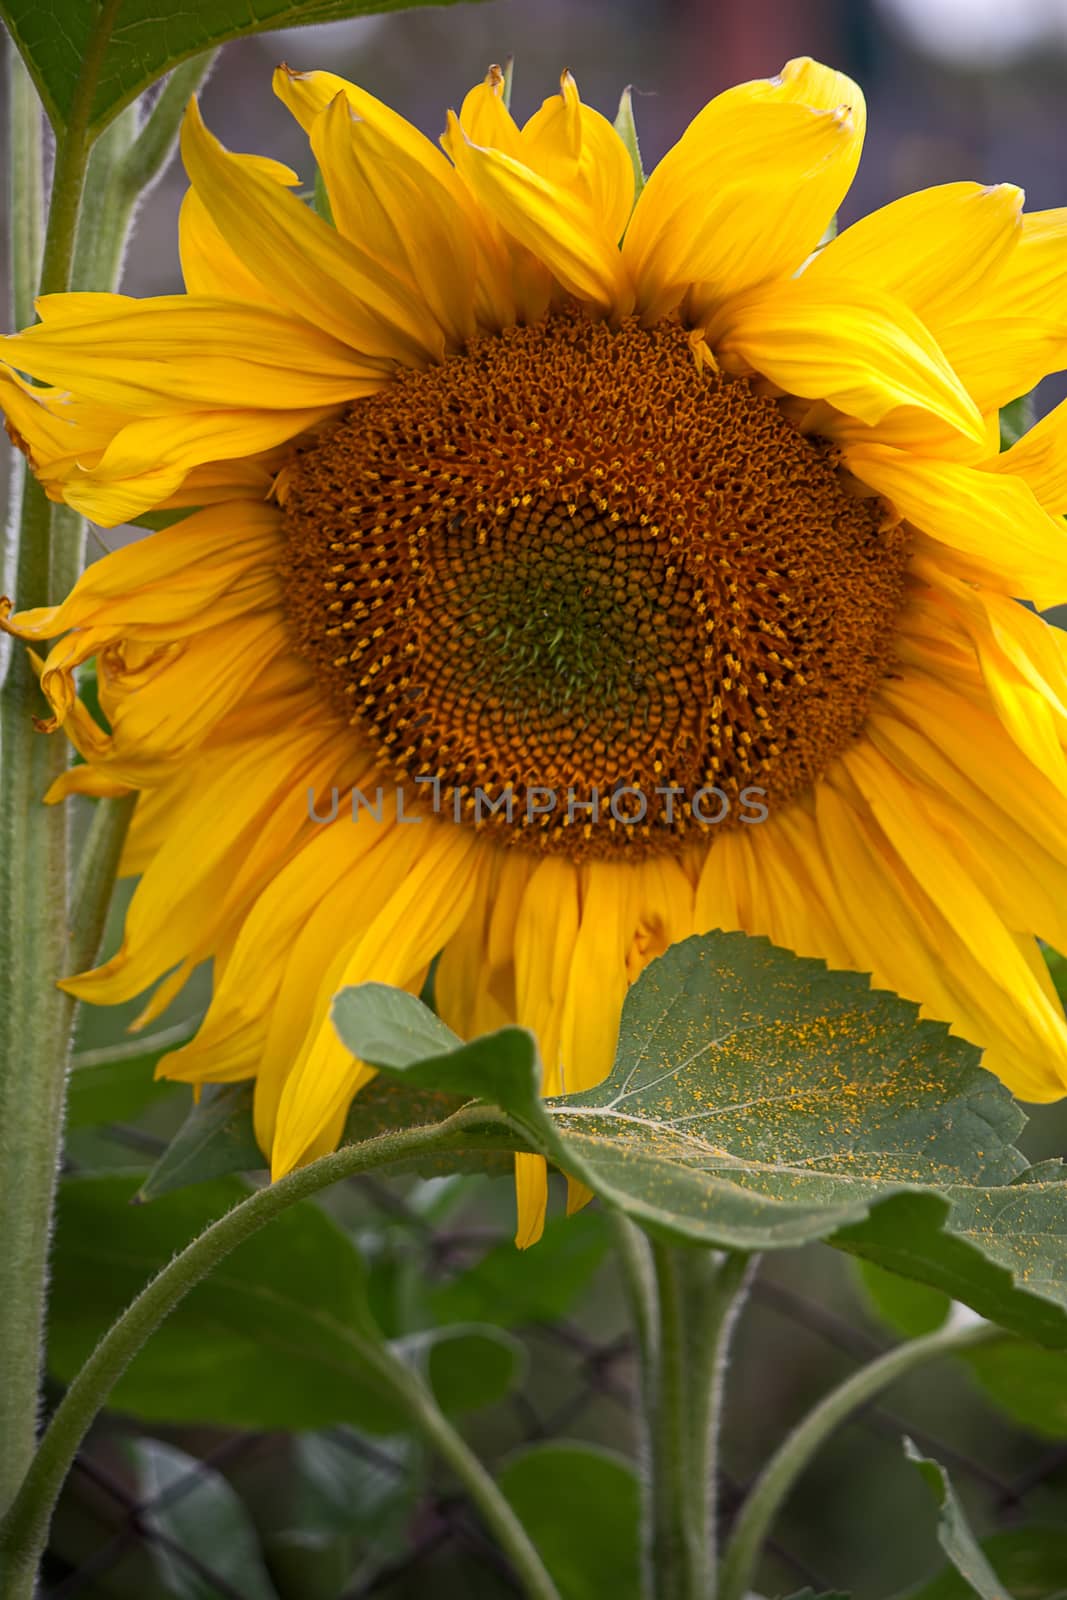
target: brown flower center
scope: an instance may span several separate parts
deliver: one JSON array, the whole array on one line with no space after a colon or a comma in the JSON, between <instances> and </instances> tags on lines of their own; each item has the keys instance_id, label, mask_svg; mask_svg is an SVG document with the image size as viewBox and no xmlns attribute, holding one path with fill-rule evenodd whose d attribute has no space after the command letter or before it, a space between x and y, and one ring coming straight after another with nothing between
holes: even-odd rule
<instances>
[{"instance_id":1,"label":"brown flower center","mask_svg":"<svg viewBox=\"0 0 1067 1600\"><path fill-rule=\"evenodd\" d=\"M846 492L827 445L802 435L750 383L697 368L686 331L673 320L643 330L633 318L617 330L571 311L471 343L467 351L361 401L291 464L285 501L287 594L293 639L339 713L375 745L386 778L439 780L405 792L457 818L493 829L500 840L582 856L678 850L713 823L752 819L758 798L772 814L814 781L861 728L873 688L889 664L909 548L905 530L886 526L881 505Z\"/></svg>"}]
</instances>

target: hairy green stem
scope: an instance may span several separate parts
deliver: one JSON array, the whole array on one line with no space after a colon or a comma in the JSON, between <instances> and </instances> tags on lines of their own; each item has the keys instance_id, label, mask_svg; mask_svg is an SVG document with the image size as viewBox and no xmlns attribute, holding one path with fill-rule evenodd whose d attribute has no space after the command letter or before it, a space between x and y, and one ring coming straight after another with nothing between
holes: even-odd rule
<instances>
[{"instance_id":1,"label":"hairy green stem","mask_svg":"<svg viewBox=\"0 0 1067 1600\"><path fill-rule=\"evenodd\" d=\"M717 1503L717 1448L724 1373L731 1335L754 1265L744 1253L722 1254L650 1240L621 1218L616 1223L617 1245L638 1334L642 1378L645 1592L650 1600L708 1600L714 1593L715 1514Z\"/></svg>"},{"instance_id":2,"label":"hairy green stem","mask_svg":"<svg viewBox=\"0 0 1067 1600\"><path fill-rule=\"evenodd\" d=\"M972 1323L962 1328L949 1327L897 1346L858 1370L837 1388L825 1396L791 1432L759 1476L749 1494L726 1549L720 1576L719 1600L744 1600L752 1589L760 1551L780 1509L806 1466L835 1430L856 1410L871 1400L896 1379L931 1360L989 1341L1009 1337L1001 1330L987 1323Z\"/></svg>"},{"instance_id":3,"label":"hairy green stem","mask_svg":"<svg viewBox=\"0 0 1067 1600\"><path fill-rule=\"evenodd\" d=\"M11 296L15 326L23 326L32 319L41 263L43 218L42 133L43 113L29 74L13 44L9 42L7 52L7 73L9 112L9 149L7 197L11 248Z\"/></svg>"},{"instance_id":4,"label":"hairy green stem","mask_svg":"<svg viewBox=\"0 0 1067 1600\"><path fill-rule=\"evenodd\" d=\"M136 793L119 798L99 800L80 855L71 894L71 932L67 974L80 973L94 964L103 939L112 892L123 848L136 803Z\"/></svg>"},{"instance_id":5,"label":"hairy green stem","mask_svg":"<svg viewBox=\"0 0 1067 1600\"><path fill-rule=\"evenodd\" d=\"M690 1267L690 1279L695 1278L687 1326L689 1383L691 1388L689 1460L689 1479L693 1502L690 1513L694 1526L699 1527L702 1562L699 1592L706 1597L715 1593L719 1473L719 1441L728 1357L735 1326L758 1265L758 1258L738 1252L727 1252L710 1273L698 1254L690 1252L695 1258Z\"/></svg>"},{"instance_id":6,"label":"hairy green stem","mask_svg":"<svg viewBox=\"0 0 1067 1600\"><path fill-rule=\"evenodd\" d=\"M430 1149L447 1147L469 1124L508 1120L483 1105L462 1108L441 1124L389 1132L323 1158L252 1194L204 1231L151 1280L104 1337L71 1384L47 1428L28 1473L0 1529L0 1600L24 1600L47 1536L47 1529L61 1486L87 1431L122 1372L166 1316L218 1263L286 1208L348 1176L391 1164ZM512 1565L526 1595L533 1600L559 1600L559 1596L532 1543L494 1481L442 1413L427 1386L398 1356L353 1332L363 1356L406 1409L414 1425L454 1471Z\"/></svg>"},{"instance_id":7,"label":"hairy green stem","mask_svg":"<svg viewBox=\"0 0 1067 1600\"><path fill-rule=\"evenodd\" d=\"M124 206L116 180L123 159L131 148L138 132L139 109L135 102L118 114L94 144L85 171L82 205L77 228L69 286L75 291L93 291L111 287L117 283L126 235L132 215L133 198Z\"/></svg>"},{"instance_id":8,"label":"hairy green stem","mask_svg":"<svg viewBox=\"0 0 1067 1600\"><path fill-rule=\"evenodd\" d=\"M66 741L40 737L32 721L45 710L26 650L14 648L0 698L0 749L5 779L0 791L0 988L5 1004L4 1028L0 1031L0 1215L4 1220L4 1248L0 1262L0 1513L6 1508L32 1457L38 1417L48 1253L63 1117L73 1003L54 986L66 958L68 934L68 821L63 808L42 806L43 795L67 765ZM46 234L41 249L40 234L41 111L23 80L21 63L11 67L8 142L12 191L14 319L30 320L30 273L41 255L41 294L61 293L69 287L89 144L90 115L98 77L120 0L101 0L67 125L58 130ZM20 465L22 488L19 515L7 521L3 573L21 607L44 606L69 587L81 559L80 519L66 507L51 507L39 485Z\"/></svg>"},{"instance_id":9,"label":"hairy green stem","mask_svg":"<svg viewBox=\"0 0 1067 1600\"><path fill-rule=\"evenodd\" d=\"M4 1220L4 1244L0 1264L0 1512L7 1505L32 1456L37 1422L47 1253L62 1115L69 1004L56 994L49 958L62 951L66 937L66 818L41 806L41 797L64 765L62 744L37 735L32 720L44 707L26 650L13 648L0 697L0 757L5 778L0 793L0 989L4 999L4 1025L0 1032L0 1215ZM27 192L40 175L41 114L20 62L11 61L8 148L11 160L13 313L26 312L32 297L29 276L40 254L40 195ZM7 520L3 574L33 605L48 598L50 507L38 484L18 461L11 498L19 511Z\"/></svg>"},{"instance_id":10,"label":"hairy green stem","mask_svg":"<svg viewBox=\"0 0 1067 1600\"><path fill-rule=\"evenodd\" d=\"M84 182L91 144L90 129L93 103L101 70L122 0L101 0L95 24L91 33L65 127L56 127L56 150L41 278L41 294L63 293L69 288Z\"/></svg>"},{"instance_id":11,"label":"hairy green stem","mask_svg":"<svg viewBox=\"0 0 1067 1600\"><path fill-rule=\"evenodd\" d=\"M679 1247L654 1241L652 1248L659 1316L657 1360L653 1392L645 1401L650 1405L651 1532L650 1551L657 1600L706 1600L700 1586L705 1564L700 1547L702 1529L694 1524L689 1470L690 1427L685 1295Z\"/></svg>"},{"instance_id":12,"label":"hairy green stem","mask_svg":"<svg viewBox=\"0 0 1067 1600\"><path fill-rule=\"evenodd\" d=\"M123 256L137 205L166 167L174 151L185 106L207 76L215 57L212 51L176 66L168 77L152 109L141 127L138 106L134 104L118 115L96 143L88 165L83 209L78 229L72 287L91 290L114 287L121 278Z\"/></svg>"}]
</instances>

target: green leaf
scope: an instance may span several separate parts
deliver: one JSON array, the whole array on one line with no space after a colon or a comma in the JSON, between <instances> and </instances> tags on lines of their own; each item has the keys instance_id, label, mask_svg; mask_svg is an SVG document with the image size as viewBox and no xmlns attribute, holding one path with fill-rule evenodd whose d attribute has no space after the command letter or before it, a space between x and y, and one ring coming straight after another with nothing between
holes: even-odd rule
<instances>
[{"instance_id":1,"label":"green leaf","mask_svg":"<svg viewBox=\"0 0 1067 1600\"><path fill-rule=\"evenodd\" d=\"M992 1566L1015 1600L1064 1600L1067 1595L1067 1528L1038 1525L992 1535L980 1543L981 1553ZM955 1568L946 1570L908 1595L907 1600L973 1600L974 1589Z\"/></svg>"},{"instance_id":2,"label":"green leaf","mask_svg":"<svg viewBox=\"0 0 1067 1600\"><path fill-rule=\"evenodd\" d=\"M1000 425L1000 447L1002 451L1007 450L1023 436L1033 425L1036 418L1035 402L1032 393L1028 393L1010 402L1000 409L999 417Z\"/></svg>"},{"instance_id":3,"label":"green leaf","mask_svg":"<svg viewBox=\"0 0 1067 1600\"><path fill-rule=\"evenodd\" d=\"M70 122L87 64L99 60L88 123L94 137L125 106L177 63L234 39L266 31L391 12L420 6L452 4L455 0L184 0L179 7L161 6L160 0L0 0L0 13L21 52L54 126L61 131Z\"/></svg>"},{"instance_id":4,"label":"green leaf","mask_svg":"<svg viewBox=\"0 0 1067 1600\"><path fill-rule=\"evenodd\" d=\"M622 1457L595 1446L553 1442L532 1447L506 1461L498 1474L498 1484L537 1548L563 1600L638 1600L641 1592L640 1495L635 1469Z\"/></svg>"},{"instance_id":5,"label":"green leaf","mask_svg":"<svg viewBox=\"0 0 1067 1600\"><path fill-rule=\"evenodd\" d=\"M627 86L622 92L614 125L615 130L625 147L630 158L634 175L634 203L639 198L646 181L646 177L643 167L632 103L632 86Z\"/></svg>"},{"instance_id":6,"label":"green leaf","mask_svg":"<svg viewBox=\"0 0 1067 1600\"><path fill-rule=\"evenodd\" d=\"M177 1189L240 1171L247 1172L262 1169L266 1164L254 1137L251 1118L252 1090L249 1085L237 1084L228 1086L207 1086L202 1090L200 1100L193 1105L183 1124L146 1179L138 1197L142 1201L152 1200Z\"/></svg>"},{"instance_id":7,"label":"green leaf","mask_svg":"<svg viewBox=\"0 0 1067 1600\"><path fill-rule=\"evenodd\" d=\"M271 1228L253 1236L186 1297L143 1349L113 1390L111 1405L151 1422L210 1422L216 1426L308 1429L345 1421L374 1434L405 1432L406 1418L366 1363L365 1347L383 1341L367 1310L364 1264L348 1237L315 1205L306 1201L281 1214ZM133 1204L137 1183L124 1176L68 1179L61 1187L58 1225L52 1264L49 1370L61 1381L70 1382L102 1335L154 1273L208 1224L248 1193L246 1185L231 1179L168 1195L149 1206ZM521 1373L521 1348L498 1328L459 1327L399 1347L441 1387L439 1402L448 1409L465 1409L498 1399ZM463 1364L475 1371L456 1375Z\"/></svg>"},{"instance_id":8,"label":"green leaf","mask_svg":"<svg viewBox=\"0 0 1067 1600\"><path fill-rule=\"evenodd\" d=\"M527 1362L525 1349L519 1341L496 1326L469 1324L425 1330L396 1341L394 1345L426 1378L443 1411L453 1416L482 1409L503 1399L524 1376Z\"/></svg>"},{"instance_id":9,"label":"green leaf","mask_svg":"<svg viewBox=\"0 0 1067 1600\"><path fill-rule=\"evenodd\" d=\"M206 1574L211 1572L240 1592L243 1600L279 1600L265 1566L255 1528L243 1503L224 1477L204 1462L152 1437L127 1441L125 1449L132 1461L143 1509L139 1515L167 1593L183 1600L218 1600L219 1589ZM177 1551L151 1537L158 1532L200 1562L200 1568L182 1560Z\"/></svg>"},{"instance_id":10,"label":"green leaf","mask_svg":"<svg viewBox=\"0 0 1067 1600\"><path fill-rule=\"evenodd\" d=\"M67 1124L71 1129L129 1120L160 1095L178 1093L178 1086L159 1082L154 1077L155 1066L163 1055L187 1041L191 1034L190 1026L181 1024L152 1036L148 1036L129 1044L77 1052L72 1059L68 1091Z\"/></svg>"},{"instance_id":11,"label":"green leaf","mask_svg":"<svg viewBox=\"0 0 1067 1600\"><path fill-rule=\"evenodd\" d=\"M252 1124L252 1085L240 1084L227 1086L224 1097L207 1097L203 1116L196 1106L146 1180L141 1198L154 1199L163 1193L229 1174L259 1172L265 1160L257 1145ZM364 1142L387 1130L441 1122L463 1103L463 1098L384 1079L373 1080L353 1101L341 1139L342 1145ZM464 1128L462 1138L441 1149L393 1165L392 1172L411 1172L428 1179L463 1172L505 1175L511 1172L516 1141L500 1124L488 1120L484 1128Z\"/></svg>"},{"instance_id":12,"label":"green leaf","mask_svg":"<svg viewBox=\"0 0 1067 1600\"><path fill-rule=\"evenodd\" d=\"M328 190L321 168L316 164L311 204L313 208L319 216L332 225L334 221Z\"/></svg>"},{"instance_id":13,"label":"green leaf","mask_svg":"<svg viewBox=\"0 0 1067 1600\"><path fill-rule=\"evenodd\" d=\"M155 532L164 530L177 524L195 514L201 507L183 507L159 511L143 511L131 520L133 525Z\"/></svg>"},{"instance_id":14,"label":"green leaf","mask_svg":"<svg viewBox=\"0 0 1067 1600\"><path fill-rule=\"evenodd\" d=\"M326 1540L355 1532L380 1533L384 1521L406 1511L410 1501L414 1477L411 1442L403 1438L373 1440L371 1447L349 1428L337 1428L330 1431L295 1435L289 1443L289 1454L281 1484L283 1491L268 1507L272 1526L281 1534L292 1533L306 1542L316 1537Z\"/></svg>"},{"instance_id":15,"label":"green leaf","mask_svg":"<svg viewBox=\"0 0 1067 1600\"><path fill-rule=\"evenodd\" d=\"M335 999L334 1020L348 1047L407 1085L490 1101L505 1110L530 1144L648 1228L707 1245L751 1251L792 1246L822 1238L969 1303L982 1314L1043 1343L1067 1345L1067 1185L1044 1169L1033 1173L1011 1142L1024 1120L1005 1089L978 1065L978 1052L895 996L870 989L867 979L777 950L764 939L717 933L687 940L650 965L626 998L615 1065L606 1082L583 1094L541 1102L534 1038L512 1027L463 1046L412 997L373 984L346 991ZM428 1045L439 1053L416 1060Z\"/></svg>"},{"instance_id":16,"label":"green leaf","mask_svg":"<svg viewBox=\"0 0 1067 1600\"><path fill-rule=\"evenodd\" d=\"M934 1331L944 1323L949 1314L952 1302L947 1294L926 1284L905 1278L879 1267L873 1262L860 1260L858 1264L859 1278L876 1314L895 1332L908 1338L915 1338Z\"/></svg>"},{"instance_id":17,"label":"green leaf","mask_svg":"<svg viewBox=\"0 0 1067 1600\"><path fill-rule=\"evenodd\" d=\"M587 1210L576 1216L549 1220L537 1251L518 1253L510 1240L498 1244L456 1278L431 1292L428 1302L435 1322L440 1325L469 1319L511 1326L540 1321L551 1321L567 1314L578 1296L586 1289L608 1248L609 1238L603 1213Z\"/></svg>"},{"instance_id":18,"label":"green leaf","mask_svg":"<svg viewBox=\"0 0 1067 1600\"><path fill-rule=\"evenodd\" d=\"M923 1456L909 1439L904 1439L905 1454L916 1466L932 1491L939 1507L938 1540L953 1566L982 1600L1012 1600L974 1537L958 1501L946 1471L938 1462Z\"/></svg>"},{"instance_id":19,"label":"green leaf","mask_svg":"<svg viewBox=\"0 0 1067 1600\"><path fill-rule=\"evenodd\" d=\"M1025 1341L1002 1341L967 1352L964 1357L975 1378L985 1393L994 1403L1027 1428L1047 1438L1067 1439L1067 1351L1047 1349Z\"/></svg>"}]
</instances>

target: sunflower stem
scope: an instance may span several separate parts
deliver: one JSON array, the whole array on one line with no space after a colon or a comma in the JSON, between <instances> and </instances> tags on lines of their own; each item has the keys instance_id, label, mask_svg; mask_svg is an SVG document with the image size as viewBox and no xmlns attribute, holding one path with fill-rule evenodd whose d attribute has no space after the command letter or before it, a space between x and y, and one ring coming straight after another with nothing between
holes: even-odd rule
<instances>
[{"instance_id":1,"label":"sunflower stem","mask_svg":"<svg viewBox=\"0 0 1067 1600\"><path fill-rule=\"evenodd\" d=\"M156 1275L108 1332L76 1376L52 1418L24 1480L0 1528L0 1600L27 1600L59 1491L84 1436L131 1360L174 1307L227 1255L290 1206L344 1178L401 1161L426 1150L448 1148L468 1125L494 1121L511 1128L503 1114L481 1104L462 1108L440 1124L390 1132L327 1156L250 1195L209 1227ZM524 1593L532 1600L559 1600L559 1595L529 1537L488 1472L443 1414L427 1385L385 1345L352 1331L351 1336L362 1356L405 1409L423 1438L449 1464L512 1565Z\"/></svg>"},{"instance_id":2,"label":"sunflower stem","mask_svg":"<svg viewBox=\"0 0 1067 1600\"><path fill-rule=\"evenodd\" d=\"M125 250L139 203L165 170L174 152L185 106L209 73L217 52L207 52L177 66L168 76L153 107L141 125L137 103L120 113L94 145L87 172L83 211L78 230L72 285L76 289L112 289L121 281Z\"/></svg>"},{"instance_id":3,"label":"sunflower stem","mask_svg":"<svg viewBox=\"0 0 1067 1600\"><path fill-rule=\"evenodd\" d=\"M725 1368L730 1338L753 1271L753 1260L739 1251L722 1255L648 1239L622 1218L616 1223L617 1247L632 1307L639 1345L644 1427L643 1445L645 1592L649 1600L709 1600L713 1595L718 1436Z\"/></svg>"},{"instance_id":4,"label":"sunflower stem","mask_svg":"<svg viewBox=\"0 0 1067 1600\"><path fill-rule=\"evenodd\" d=\"M85 970L95 962L102 943L113 889L123 848L136 803L136 793L114 799L102 799L97 802L87 837L81 851L73 883L69 969L72 974Z\"/></svg>"},{"instance_id":5,"label":"sunflower stem","mask_svg":"<svg viewBox=\"0 0 1067 1600\"><path fill-rule=\"evenodd\" d=\"M793 1429L757 1479L746 1500L725 1551L719 1581L718 1600L744 1600L752 1589L761 1549L777 1515L801 1473L835 1430L855 1411L870 1401L892 1382L929 1361L985 1342L1011 1337L993 1325L981 1322L947 1327L895 1347L857 1371L830 1393Z\"/></svg>"},{"instance_id":6,"label":"sunflower stem","mask_svg":"<svg viewBox=\"0 0 1067 1600\"><path fill-rule=\"evenodd\" d=\"M65 755L59 743L38 736L31 721L44 707L26 651L13 649L0 698L0 741L4 778L0 793L0 900L5 922L0 938L0 992L4 997L4 1026L0 1033L0 1215L4 1220L4 1248L0 1256L0 1434L0 1510L6 1507L32 1456L37 1421L47 1249L62 1117L69 1003L55 992L51 959L63 950L66 934L66 819L38 802L62 767ZM40 194L42 115L21 62L9 44L8 148L12 218L12 314L32 313L31 276L40 257ZM32 604L46 603L48 597L50 508L38 484L24 471L20 458L13 475L12 514L6 529L3 575Z\"/></svg>"},{"instance_id":7,"label":"sunflower stem","mask_svg":"<svg viewBox=\"0 0 1067 1600\"><path fill-rule=\"evenodd\" d=\"M0 695L0 746L5 780L0 793L0 903L5 921L0 937L0 988L6 1007L0 1039L0 1215L4 1220L4 1249L0 1263L0 1424L0 1512L6 1509L33 1456L39 1404L48 1253L62 1131L73 1002L54 987L66 959L68 935L68 820L62 808L42 806L43 795L67 765L66 741L41 737L32 720L46 710L26 651L14 648ZM120 0L102 0L66 126L58 128L46 231L41 241L42 112L9 43L8 141L12 229L12 316L18 326L32 319L32 280L40 260L40 294L60 294L69 288L90 142L90 117L97 81ZM55 507L19 462L12 500L17 509L7 524L2 575L22 608L46 605L68 590L81 562L81 519L66 507Z\"/></svg>"},{"instance_id":8,"label":"sunflower stem","mask_svg":"<svg viewBox=\"0 0 1067 1600\"><path fill-rule=\"evenodd\" d=\"M30 77L14 45L9 43L7 53L9 119L9 173L8 194L11 259L11 291L15 326L22 326L33 317L33 298L39 281L42 248L43 202L42 110Z\"/></svg>"}]
</instances>

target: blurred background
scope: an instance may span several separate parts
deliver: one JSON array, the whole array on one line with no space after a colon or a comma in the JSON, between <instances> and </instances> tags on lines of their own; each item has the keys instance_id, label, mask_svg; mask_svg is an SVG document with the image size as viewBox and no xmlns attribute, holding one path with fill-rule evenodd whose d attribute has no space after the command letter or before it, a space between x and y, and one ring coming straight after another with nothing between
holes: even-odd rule
<instances>
[{"instance_id":1,"label":"blurred background","mask_svg":"<svg viewBox=\"0 0 1067 1600\"><path fill-rule=\"evenodd\" d=\"M791 55L811 54L856 76L866 93L871 117L864 160L841 224L914 188L962 178L1023 184L1031 209L1067 203L1067 0L494 0L258 37L226 48L202 97L207 122L230 148L282 158L310 182L311 164L304 138L269 90L273 66L325 67L358 80L433 136L491 62L515 57L514 110L521 121L571 68L586 99L612 118L622 86L631 84L646 168L661 156L707 99L733 82L774 73ZM256 1426L253 1400L224 1402L207 1322L171 1373L155 1369L95 1430L65 1493L47 1566L47 1600L336 1600L514 1596L515 1585L449 1479L404 1438L377 1435L355 1423L297 1426L310 1380L297 1351L278 1355L262 1416L293 1415L292 1427ZM541 1518L564 1525L582 1499L554 1447L572 1441L612 1452L588 1479L587 1533L600 1515L605 1579L580 1600L628 1600L633 1580L632 1358L603 1218L592 1208L522 1259L511 1250L511 1183L482 1175L427 1184L409 1180L352 1182L328 1198L330 1217L367 1260L374 1308L392 1337L467 1319L498 1326L521 1353L523 1375L509 1385L467 1383L462 1409L469 1438L498 1475L517 1481ZM1067 1522L1067 1383L1053 1372L1041 1407L994 1404L964 1368L910 1378L838 1435L791 1502L760 1576L763 1595L841 1589L865 1600L901 1595L958 1600L964 1588L921 1586L941 1565L929 1496L900 1453L903 1431L947 1465L980 1533ZM822 1247L769 1260L742 1321L725 1445L725 1514L785 1430L825 1387L895 1336L848 1259ZM128 1018L121 1010L82 1016L80 1086L67 1170L80 1178L112 1173L121 1206L188 1110L186 1091L172 1086L118 1090L103 1067ZM87 1239L67 1217L57 1245L57 1384L106 1308L107 1290ZM145 201L122 288L141 296L180 290L176 219L185 179L175 165ZM1026 1147L1033 1160L1065 1149L1064 1112L1037 1112ZM181 1034L197 1001L196 984L163 1022ZM1046 1600L1048 1590L1015 1585L1015 1600ZM220 1427L202 1401L211 1392L230 1422Z\"/></svg>"}]
</instances>

